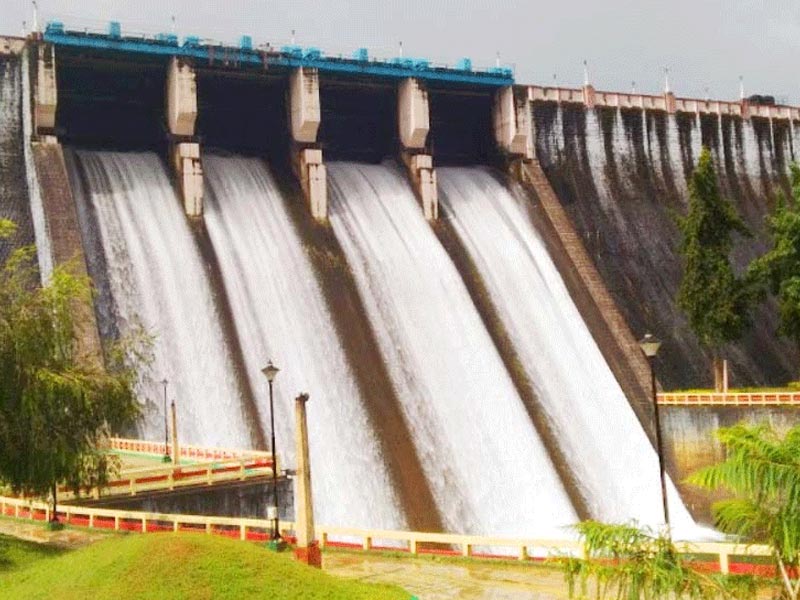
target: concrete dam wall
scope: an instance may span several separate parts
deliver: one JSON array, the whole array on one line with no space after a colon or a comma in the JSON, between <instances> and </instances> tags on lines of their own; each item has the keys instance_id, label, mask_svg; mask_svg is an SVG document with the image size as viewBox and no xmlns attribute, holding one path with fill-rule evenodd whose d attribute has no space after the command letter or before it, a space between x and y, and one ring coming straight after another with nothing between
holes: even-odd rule
<instances>
[{"instance_id":1,"label":"concrete dam wall","mask_svg":"<svg viewBox=\"0 0 800 600\"><path fill-rule=\"evenodd\" d=\"M587 137L562 124L597 121L598 135L610 127L603 155L616 156L628 139L623 118L570 104L537 101L505 71L431 67L424 61L327 58L312 49L223 48L167 38L144 41L110 34L73 33L53 26L17 54L29 60L32 158L20 171L39 185L44 225L34 235L56 265L75 255L92 278L98 295L86 323L104 343L143 328L154 335L154 361L141 375L138 391L146 412L137 434L157 440L163 435L163 395L177 400L180 437L192 443L263 447L270 434L269 394L260 370L271 358L281 369L275 386L277 451L288 467L293 465L291 406L296 393L307 391L316 517L321 522L363 527L447 530L500 535L563 535L563 527L587 517L657 524L662 517L649 402L649 372L635 340L646 329L667 337L649 318L659 305L622 294L585 230L592 223L610 237L627 224L576 211L575 204L625 213L610 195L569 196L570 190L601 189L609 169L591 171ZM652 159L664 184L664 202L682 206L683 181L700 144L675 116L675 141L676 175L663 176L666 159ZM691 537L697 529L678 492L682 462L671 461L670 505L676 531ZM685 376L687 354L674 349L664 364L666 385ZM763 167L770 189L783 185L777 161ZM674 235L656 243L674 262ZM37 203L31 193L21 202L34 216ZM674 118L654 109L645 122ZM725 136L721 132L717 159L725 161ZM794 150L784 136L782 164ZM27 111L18 109L10 120L20 126ZM761 187L747 198L766 198Z\"/></svg>"},{"instance_id":2,"label":"concrete dam wall","mask_svg":"<svg viewBox=\"0 0 800 600\"><path fill-rule=\"evenodd\" d=\"M23 121L24 102L23 97L23 81L22 56L17 52L13 53L9 47L8 53L0 53L0 218L10 219L16 223L18 228L15 236L9 240L0 240L0 259L5 259L12 248L32 244L34 240L33 219L31 214L26 173L24 148L25 140Z\"/></svg>"},{"instance_id":3,"label":"concrete dam wall","mask_svg":"<svg viewBox=\"0 0 800 600\"><path fill-rule=\"evenodd\" d=\"M754 425L768 422L779 434L798 424L798 407L732 407L694 406L690 407L668 406L662 409L666 459L671 472L674 476L685 502L695 516L706 522L711 522L711 503L723 498L723 494L712 494L683 482L686 477L700 468L719 462L725 455L724 450L713 434L721 427L728 427L743 421Z\"/></svg>"},{"instance_id":4,"label":"concrete dam wall","mask_svg":"<svg viewBox=\"0 0 800 600\"><path fill-rule=\"evenodd\" d=\"M711 385L710 357L702 350L675 301L682 272L676 216L685 214L688 200L687 182L703 144L711 148L723 195L730 199L753 233L753 239L738 239L732 261L740 271L767 248L765 221L778 192L788 193L788 166L800 148L794 120L704 113L674 112L634 107L587 106L576 102L533 101L532 108L537 155L550 182L631 329L639 335L650 330L665 341L656 363L659 377L666 390ZM734 385L777 385L797 376L798 355L789 343L777 336L777 307L770 301L756 312L753 326L742 342L727 350Z\"/></svg>"}]
</instances>

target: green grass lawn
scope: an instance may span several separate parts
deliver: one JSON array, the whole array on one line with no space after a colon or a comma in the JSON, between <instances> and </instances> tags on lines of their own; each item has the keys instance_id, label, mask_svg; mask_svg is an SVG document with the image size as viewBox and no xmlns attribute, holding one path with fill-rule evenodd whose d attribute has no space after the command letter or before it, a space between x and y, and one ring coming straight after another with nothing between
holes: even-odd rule
<instances>
[{"instance_id":1,"label":"green grass lawn","mask_svg":"<svg viewBox=\"0 0 800 600\"><path fill-rule=\"evenodd\" d=\"M57 548L20 540L0 535L0 581L5 581L5 576L10 573L16 572L41 560L56 557L64 552ZM0 587L0 595L2 597L3 587Z\"/></svg>"},{"instance_id":2,"label":"green grass lawn","mask_svg":"<svg viewBox=\"0 0 800 600\"><path fill-rule=\"evenodd\" d=\"M182 534L164 533L148 535L115 535L78 550L63 551L0 536L0 598L53 599L121 599L146 598L161 599L272 598L277 599L408 600L411 595L399 588L341 579L295 562L289 553L277 554L257 545L219 537L187 533Z\"/></svg>"}]
</instances>

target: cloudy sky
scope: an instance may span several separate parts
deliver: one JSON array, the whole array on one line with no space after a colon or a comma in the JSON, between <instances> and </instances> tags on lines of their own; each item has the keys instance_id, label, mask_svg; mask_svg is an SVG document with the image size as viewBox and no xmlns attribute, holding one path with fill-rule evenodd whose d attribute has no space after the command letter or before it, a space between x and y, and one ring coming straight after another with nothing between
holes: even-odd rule
<instances>
[{"instance_id":1,"label":"cloudy sky","mask_svg":"<svg viewBox=\"0 0 800 600\"><path fill-rule=\"evenodd\" d=\"M168 31L174 14L177 33L232 41L242 34L252 35L255 42L287 43L294 28L297 43L339 53L363 46L382 56L395 55L402 40L405 56L425 57L435 61L452 62L462 56L472 57L474 64L491 65L499 51L502 62L514 66L519 83L550 83L555 79L561 85L580 85L583 77L583 61L588 60L592 82L598 89L629 90L634 80L639 91L658 92L663 88L663 67L669 67L672 88L678 95L730 99L738 97L740 75L744 77L746 93L767 93L794 104L800 104L800 0L559 0L542 3L538 0L472 1L416 0L224 0L138 0L39 0L42 21L56 18L75 28L98 27L111 19L121 21L124 29L149 32ZM31 24L31 1L0 0L0 34L19 34L24 18Z\"/></svg>"}]
</instances>

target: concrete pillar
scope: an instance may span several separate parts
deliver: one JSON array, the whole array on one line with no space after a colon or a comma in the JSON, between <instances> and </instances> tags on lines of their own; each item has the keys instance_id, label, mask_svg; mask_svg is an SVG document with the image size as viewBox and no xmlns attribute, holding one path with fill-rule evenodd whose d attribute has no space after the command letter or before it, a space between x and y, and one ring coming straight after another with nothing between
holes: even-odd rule
<instances>
[{"instance_id":1,"label":"concrete pillar","mask_svg":"<svg viewBox=\"0 0 800 600\"><path fill-rule=\"evenodd\" d=\"M593 86L589 84L583 86L584 105L589 109L594 108L596 101L596 92Z\"/></svg>"},{"instance_id":2,"label":"concrete pillar","mask_svg":"<svg viewBox=\"0 0 800 600\"><path fill-rule=\"evenodd\" d=\"M499 147L504 150L509 151L516 131L516 118L512 86L506 86L499 89L496 93L493 106L493 119L495 140Z\"/></svg>"},{"instance_id":3,"label":"concrete pillar","mask_svg":"<svg viewBox=\"0 0 800 600\"><path fill-rule=\"evenodd\" d=\"M748 100L743 98L741 101L741 115L742 119L750 119L750 104Z\"/></svg>"},{"instance_id":4,"label":"concrete pillar","mask_svg":"<svg viewBox=\"0 0 800 600\"><path fill-rule=\"evenodd\" d=\"M172 443L172 461L174 465L178 465L180 462L180 452L178 440L177 423L176 406L174 400L170 404L171 409Z\"/></svg>"},{"instance_id":5,"label":"concrete pillar","mask_svg":"<svg viewBox=\"0 0 800 600\"><path fill-rule=\"evenodd\" d=\"M432 156L427 154L413 154L403 151L402 157L411 177L411 181L422 207L425 218L430 221L438 220L438 190L436 173L433 164Z\"/></svg>"},{"instance_id":6,"label":"concrete pillar","mask_svg":"<svg viewBox=\"0 0 800 600\"><path fill-rule=\"evenodd\" d=\"M188 137L194 136L197 113L197 100L196 77L193 67L180 59L173 57L170 61L168 68L167 81L167 122L170 133L175 136Z\"/></svg>"},{"instance_id":7,"label":"concrete pillar","mask_svg":"<svg viewBox=\"0 0 800 600\"><path fill-rule=\"evenodd\" d=\"M315 147L321 118L319 87L319 77L317 69L298 68L291 75L289 88L290 98L289 126L293 141L293 166L300 183L313 218L324 222L327 218L327 187L326 172L321 149Z\"/></svg>"},{"instance_id":8,"label":"concrete pillar","mask_svg":"<svg viewBox=\"0 0 800 600\"><path fill-rule=\"evenodd\" d=\"M293 139L299 143L314 144L317 140L317 134L321 119L319 87L319 78L317 69L299 68L292 73L290 80L290 127Z\"/></svg>"},{"instance_id":9,"label":"concrete pillar","mask_svg":"<svg viewBox=\"0 0 800 600\"><path fill-rule=\"evenodd\" d=\"M411 150L424 150L430 128L429 105L427 92L416 78L407 78L402 81L398 88L398 114L399 136L404 149Z\"/></svg>"},{"instance_id":10,"label":"concrete pillar","mask_svg":"<svg viewBox=\"0 0 800 600\"><path fill-rule=\"evenodd\" d=\"M38 49L36 86L34 96L34 126L36 135L52 135L55 129L57 104L58 96L57 91L55 54L54 47L48 44L39 44Z\"/></svg>"},{"instance_id":11,"label":"concrete pillar","mask_svg":"<svg viewBox=\"0 0 800 600\"><path fill-rule=\"evenodd\" d=\"M672 114L676 113L676 101L674 93L667 91L665 94L665 105L667 113Z\"/></svg>"},{"instance_id":12,"label":"concrete pillar","mask_svg":"<svg viewBox=\"0 0 800 600\"><path fill-rule=\"evenodd\" d=\"M297 486L295 512L295 524L296 544L295 555L298 560L317 568L321 568L321 555L319 547L315 539L313 509L311 487L310 458L308 440L308 431L306 411L307 394L300 394L295 400L296 436L295 434L297 465L295 481Z\"/></svg>"},{"instance_id":13,"label":"concrete pillar","mask_svg":"<svg viewBox=\"0 0 800 600\"><path fill-rule=\"evenodd\" d=\"M528 160L533 157L533 144L530 109L527 89L516 90L513 86L505 86L496 92L493 108L493 117L495 137L496 142L501 150L510 155Z\"/></svg>"},{"instance_id":14,"label":"concrete pillar","mask_svg":"<svg viewBox=\"0 0 800 600\"><path fill-rule=\"evenodd\" d=\"M323 162L322 150L314 148L304 148L295 153L294 165L296 174L299 179L312 216L315 220L322 221L327 220L327 189L326 168Z\"/></svg>"},{"instance_id":15,"label":"concrete pillar","mask_svg":"<svg viewBox=\"0 0 800 600\"><path fill-rule=\"evenodd\" d=\"M408 170L411 181L422 207L426 219L432 221L438 219L438 191L436 173L433 167L432 155L424 153L430 128L430 115L428 94L420 81L414 78L408 78L401 81L398 87L398 125L402 159Z\"/></svg>"},{"instance_id":16,"label":"concrete pillar","mask_svg":"<svg viewBox=\"0 0 800 600\"><path fill-rule=\"evenodd\" d=\"M26 41L22 38L0 36L0 55L11 56L20 56L25 50Z\"/></svg>"},{"instance_id":17,"label":"concrete pillar","mask_svg":"<svg viewBox=\"0 0 800 600\"><path fill-rule=\"evenodd\" d=\"M197 114L197 99L196 76L193 66L174 56L168 64L166 96L166 119L169 133L173 143L171 149L171 160L178 182L186 215L192 217L201 217L203 212L203 172L200 154L200 145L194 139Z\"/></svg>"},{"instance_id":18,"label":"concrete pillar","mask_svg":"<svg viewBox=\"0 0 800 600\"><path fill-rule=\"evenodd\" d=\"M186 215L192 217L201 217L203 210L203 170L200 158L200 147L198 143L186 142L172 145L172 161L178 180Z\"/></svg>"}]
</instances>

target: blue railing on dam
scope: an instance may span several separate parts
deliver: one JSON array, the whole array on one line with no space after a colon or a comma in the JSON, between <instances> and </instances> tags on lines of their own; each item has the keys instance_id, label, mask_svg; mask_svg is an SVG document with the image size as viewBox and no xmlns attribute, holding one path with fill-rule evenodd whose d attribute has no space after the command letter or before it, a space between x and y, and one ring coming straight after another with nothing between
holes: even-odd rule
<instances>
[{"instance_id":1,"label":"blue railing on dam","mask_svg":"<svg viewBox=\"0 0 800 600\"><path fill-rule=\"evenodd\" d=\"M469 59L461 60L457 67L431 65L427 60L414 58L370 59L367 50L362 48L355 51L352 57L326 56L317 48L305 48L298 46L284 46L280 48L254 49L250 36L243 36L240 45L236 47L205 43L197 37L186 36L181 44L175 34L159 34L153 37L135 37L123 36L119 23L111 22L107 33L93 33L66 30L61 22L49 22L43 35L43 40L58 46L63 46L165 56L173 56L210 61L221 58L243 65L254 65L292 69L300 67L315 68L322 72L368 76L397 79L411 77L423 80L498 87L514 84L513 70L506 67L495 67L485 70L473 70Z\"/></svg>"}]
</instances>

